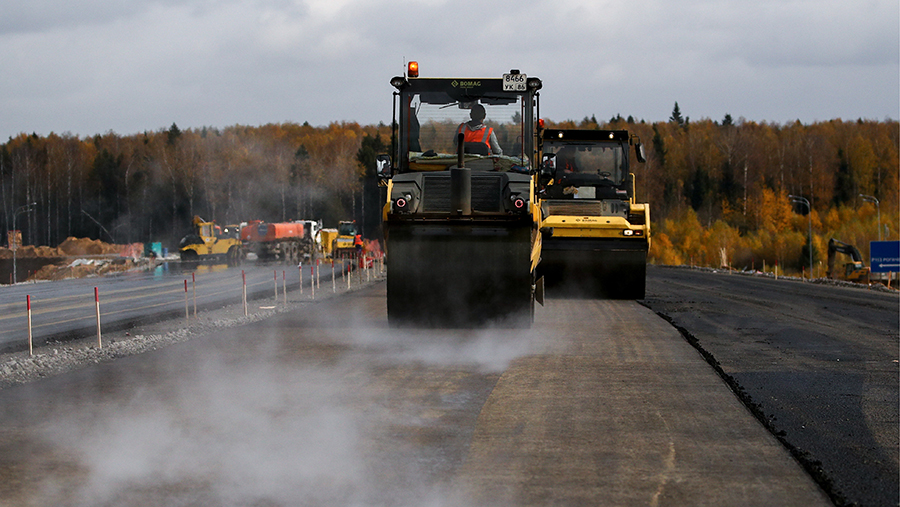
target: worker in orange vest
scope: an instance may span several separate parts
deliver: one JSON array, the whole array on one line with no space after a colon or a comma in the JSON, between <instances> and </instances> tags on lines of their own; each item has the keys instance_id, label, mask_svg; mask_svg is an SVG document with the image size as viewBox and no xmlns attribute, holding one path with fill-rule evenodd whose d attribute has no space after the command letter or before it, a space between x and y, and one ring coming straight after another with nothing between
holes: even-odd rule
<instances>
[{"instance_id":1,"label":"worker in orange vest","mask_svg":"<svg viewBox=\"0 0 900 507\"><path fill-rule=\"evenodd\" d=\"M358 253L362 253L364 243L362 239L360 234L356 234L354 240L354 244Z\"/></svg>"},{"instance_id":2,"label":"worker in orange vest","mask_svg":"<svg viewBox=\"0 0 900 507\"><path fill-rule=\"evenodd\" d=\"M480 104L474 104L470 111L470 121L459 125L457 134L463 134L465 143L485 144L487 150L485 154L497 156L502 154L502 150L498 142L495 134L492 128L486 126L483 122L486 116L486 112L484 106Z\"/></svg>"}]
</instances>

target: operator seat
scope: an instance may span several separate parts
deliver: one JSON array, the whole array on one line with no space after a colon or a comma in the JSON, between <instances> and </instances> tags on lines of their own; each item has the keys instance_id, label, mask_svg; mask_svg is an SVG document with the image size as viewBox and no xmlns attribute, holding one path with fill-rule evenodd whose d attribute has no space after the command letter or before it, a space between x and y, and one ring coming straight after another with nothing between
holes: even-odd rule
<instances>
[{"instance_id":1,"label":"operator seat","mask_svg":"<svg viewBox=\"0 0 900 507\"><path fill-rule=\"evenodd\" d=\"M465 142L463 148L465 153L487 156L491 155L491 152L487 144L480 142Z\"/></svg>"}]
</instances>

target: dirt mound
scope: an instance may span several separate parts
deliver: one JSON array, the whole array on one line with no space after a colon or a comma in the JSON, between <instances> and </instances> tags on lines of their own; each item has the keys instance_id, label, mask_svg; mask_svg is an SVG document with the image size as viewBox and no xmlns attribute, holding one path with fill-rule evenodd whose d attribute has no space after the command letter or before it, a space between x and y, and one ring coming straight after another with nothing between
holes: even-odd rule
<instances>
[{"instance_id":1,"label":"dirt mound","mask_svg":"<svg viewBox=\"0 0 900 507\"><path fill-rule=\"evenodd\" d=\"M84 238L69 237L57 247L64 255L69 256L96 255L114 255L121 254L124 246L105 243L99 240L95 240Z\"/></svg>"},{"instance_id":2,"label":"dirt mound","mask_svg":"<svg viewBox=\"0 0 900 507\"><path fill-rule=\"evenodd\" d=\"M25 245L18 248L15 257L20 261L19 278L24 278L22 263L27 265L30 280L58 280L66 278L80 278L124 271L146 264L147 260L143 258L143 242L123 245L111 244L92 239L69 237L56 247ZM10 249L0 247L0 259L13 259L13 253Z\"/></svg>"},{"instance_id":3,"label":"dirt mound","mask_svg":"<svg viewBox=\"0 0 900 507\"><path fill-rule=\"evenodd\" d=\"M92 239L69 237L57 247L24 245L19 247L16 252L16 258L40 258L108 255L122 255L132 257L140 257L143 250L143 243L124 245L111 244ZM12 258L12 251L7 248L0 247L0 259Z\"/></svg>"}]
</instances>

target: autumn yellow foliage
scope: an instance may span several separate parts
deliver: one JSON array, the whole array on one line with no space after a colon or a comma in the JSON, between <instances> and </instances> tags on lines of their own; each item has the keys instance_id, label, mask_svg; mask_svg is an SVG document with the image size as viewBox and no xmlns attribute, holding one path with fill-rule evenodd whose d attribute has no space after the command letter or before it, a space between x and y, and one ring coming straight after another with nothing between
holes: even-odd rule
<instances>
[{"instance_id":1,"label":"autumn yellow foliage","mask_svg":"<svg viewBox=\"0 0 900 507\"><path fill-rule=\"evenodd\" d=\"M71 235L119 243L165 241L171 249L187 231L194 214L225 224L251 220L323 219L329 225L345 219L362 220L374 232L383 200L371 169L361 162L390 151L391 127L384 124L363 126L349 121L320 126L292 123L180 130L177 126L125 137L112 132L83 139L69 134L41 136L21 134L0 145L1 222L22 230L25 244L54 245ZM810 124L755 122L727 117L721 122L708 119L659 122L627 121L618 116L603 124L587 117L582 121L546 122L547 128L626 129L646 147L647 163L632 165L638 202L650 203L653 236L649 261L660 264L688 264L743 269L779 265L782 271L797 272L809 263L808 241L812 243L813 270L824 262L830 237L857 246L867 259L870 240L896 240L900 231L900 128L897 121L835 120ZM28 213L15 215L19 205L36 202ZM792 194L807 200L811 209L793 203Z\"/></svg>"}]
</instances>

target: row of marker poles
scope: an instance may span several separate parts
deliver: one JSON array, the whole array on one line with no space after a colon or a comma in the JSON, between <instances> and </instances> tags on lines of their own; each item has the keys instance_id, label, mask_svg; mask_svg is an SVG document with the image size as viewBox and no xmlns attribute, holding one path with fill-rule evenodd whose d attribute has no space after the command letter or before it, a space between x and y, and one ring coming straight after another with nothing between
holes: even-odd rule
<instances>
[{"instance_id":1,"label":"row of marker poles","mask_svg":"<svg viewBox=\"0 0 900 507\"><path fill-rule=\"evenodd\" d=\"M310 266L311 281L310 282L311 295L312 299L315 299L315 291L317 288L321 290L321 271L317 268L321 265L321 261L317 260L315 265ZM331 273L332 289L333 293L336 293L336 276L334 260L330 260ZM300 294L303 295L303 283L302 279L303 267L301 262L298 266L298 270L300 277ZM348 290L350 287L350 279L348 274L347 278L348 282ZM348 263L348 273L351 266ZM285 287L285 302L286 300L286 285ZM342 277L345 275L342 269ZM345 263L341 262L341 266Z\"/></svg>"},{"instance_id":2,"label":"row of marker poles","mask_svg":"<svg viewBox=\"0 0 900 507\"><path fill-rule=\"evenodd\" d=\"M95 301L95 311L97 331L97 340L98 348L102 348L102 338L99 296L99 287L94 287ZM31 300L30 295L26 295L29 355L33 355L33 334ZM249 315L247 296L246 272L242 269L242 304L245 317ZM310 265L312 298L315 299L315 293L316 285L320 284L320 277L316 266ZM190 308L188 296L188 282L185 278L184 283L185 317L186 324L189 324L190 314ZM192 287L193 311L195 319L197 315L196 288L196 275L192 272ZM287 304L287 295L286 272L282 271L283 293L284 304ZM336 292L336 284L333 259L332 262L332 284L333 292ZM275 299L277 304L278 293L277 278L277 270L274 274L275 292ZM302 280L302 265L300 265L300 293L302 294L303 285ZM350 279L348 275L348 290L350 286Z\"/></svg>"},{"instance_id":3,"label":"row of marker poles","mask_svg":"<svg viewBox=\"0 0 900 507\"><path fill-rule=\"evenodd\" d=\"M95 311L97 331L97 342L98 348L102 348L102 339L99 294L99 287L94 287L95 301ZM33 355L33 337L32 320L31 297L27 294L26 299L27 310L29 355ZM320 284L320 277L319 272L316 268L319 262L310 266L311 280L310 286L312 299L315 299L315 290ZM247 285L246 272L242 269L242 303L244 315L248 317ZM185 317L186 324L190 322L190 308L188 296L188 282L185 278L184 283ZM351 289L352 273L352 263L346 263L346 272L341 266L342 277L346 277L347 289ZM196 281L196 275L192 272L192 288L193 310L194 317L197 318ZM331 259L331 271L332 291L336 294L336 275L334 267L334 260ZM282 270L283 292L283 303L287 305L287 293L286 272ZM277 269L274 273L275 297L276 304L278 298ZM302 264L297 267L300 275L300 294L303 295ZM367 273L367 280L369 280L369 275L366 263L367 258L363 257L364 267ZM342 260L341 265L345 265Z\"/></svg>"},{"instance_id":4,"label":"row of marker poles","mask_svg":"<svg viewBox=\"0 0 900 507\"><path fill-rule=\"evenodd\" d=\"M26 295L27 330L28 336L28 342L29 356L33 356L33 335L32 316L31 299L30 295ZM99 291L98 287L94 287L95 305L95 309L97 333L97 340L98 348L102 348L101 320L100 319Z\"/></svg>"},{"instance_id":5,"label":"row of marker poles","mask_svg":"<svg viewBox=\"0 0 900 507\"><path fill-rule=\"evenodd\" d=\"M311 282L310 286L312 299L315 299L316 279L316 266L311 264L310 266ZM303 267L302 263L298 263L298 271L300 280L299 284L300 290L300 294L303 295Z\"/></svg>"},{"instance_id":6,"label":"row of marker poles","mask_svg":"<svg viewBox=\"0 0 900 507\"><path fill-rule=\"evenodd\" d=\"M316 269L321 263L318 259L315 265L310 266L311 281L310 282L311 296L314 300L316 288L320 288L321 282L320 270ZM242 269L242 304L245 317L249 315L247 292L247 287L246 272ZM286 271L282 270L282 290L283 304L287 305L288 299L287 294ZM185 314L186 322L189 322L189 313L187 279L184 280L185 302ZM193 303L195 308L193 308L195 319L197 314L196 297L196 275L192 272ZM334 259L330 260L331 268L332 290L336 294L336 276L334 268ZM273 271L274 294L276 305L278 300L277 270ZM351 289L352 271L352 264L347 262L347 288ZM303 295L303 267L301 262L298 266L298 271L300 278L300 294ZM367 274L367 280L369 280L369 274L366 268ZM342 268L342 276L345 274Z\"/></svg>"},{"instance_id":7,"label":"row of marker poles","mask_svg":"<svg viewBox=\"0 0 900 507\"><path fill-rule=\"evenodd\" d=\"M97 331L97 338L98 348L102 348L102 340L99 295L99 288L95 286L95 308ZM30 295L26 295L27 309L29 354L33 356L33 339L31 302ZM311 281L311 295L314 300L317 285L320 289L320 273L316 268L319 264L318 259L315 265L310 265ZM249 315L247 296L246 272L242 269L242 304L245 317ZM190 314L190 308L188 296L188 280L184 279L185 321L189 324ZM196 279L196 274L192 272L192 288L193 310L194 317L197 318ZM352 263L346 263L347 268L346 272L341 267L342 277L346 274L348 291L351 287L352 275ZM287 305L287 293L286 272L282 271L283 289L283 303ZM336 294L336 276L334 268L334 261L332 258L331 266L332 291ZM368 258L364 256L361 260L363 268L366 272L366 280L371 280L368 268ZM278 298L277 269L274 273L275 298L276 304ZM300 294L303 294L302 269L302 263L297 267L300 275ZM363 273L360 273L360 281Z\"/></svg>"}]
</instances>

